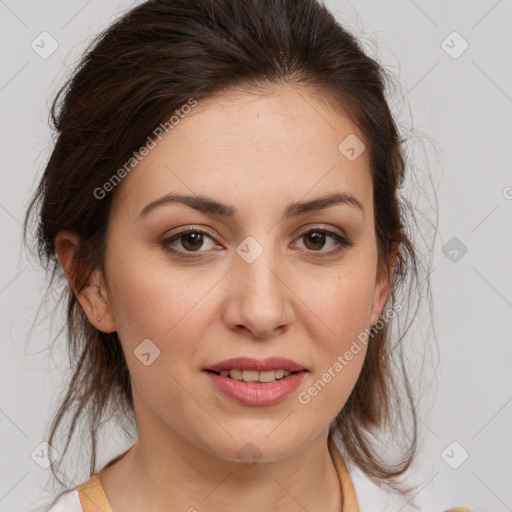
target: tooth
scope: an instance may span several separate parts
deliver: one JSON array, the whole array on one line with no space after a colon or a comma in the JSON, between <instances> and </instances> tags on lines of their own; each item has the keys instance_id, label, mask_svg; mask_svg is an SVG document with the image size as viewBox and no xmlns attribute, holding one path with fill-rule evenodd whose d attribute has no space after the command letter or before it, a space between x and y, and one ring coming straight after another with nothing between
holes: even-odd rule
<instances>
[{"instance_id":1,"label":"tooth","mask_svg":"<svg viewBox=\"0 0 512 512\"><path fill-rule=\"evenodd\" d=\"M243 374L242 370L230 370L229 375L232 378L236 380L242 380L243 378Z\"/></svg>"},{"instance_id":2,"label":"tooth","mask_svg":"<svg viewBox=\"0 0 512 512\"><path fill-rule=\"evenodd\" d=\"M275 380L275 372L272 370L270 371L259 372L259 381L262 382L271 382Z\"/></svg>"},{"instance_id":3,"label":"tooth","mask_svg":"<svg viewBox=\"0 0 512 512\"><path fill-rule=\"evenodd\" d=\"M293 372L281 369L258 372L253 370L245 370L234 369L230 370L224 370L219 372L220 376L229 377L236 380L248 382L259 382L266 383L281 379L290 375Z\"/></svg>"},{"instance_id":4,"label":"tooth","mask_svg":"<svg viewBox=\"0 0 512 512\"><path fill-rule=\"evenodd\" d=\"M243 380L247 382L254 382L258 381L259 371L243 370Z\"/></svg>"}]
</instances>

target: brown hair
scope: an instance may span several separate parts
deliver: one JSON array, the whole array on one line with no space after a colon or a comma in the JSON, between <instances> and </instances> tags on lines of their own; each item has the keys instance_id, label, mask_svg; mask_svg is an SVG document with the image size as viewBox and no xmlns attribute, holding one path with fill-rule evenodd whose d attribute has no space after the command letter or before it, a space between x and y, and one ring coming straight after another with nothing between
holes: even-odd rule
<instances>
[{"instance_id":1,"label":"brown hair","mask_svg":"<svg viewBox=\"0 0 512 512\"><path fill-rule=\"evenodd\" d=\"M57 134L54 148L24 219L24 239L26 243L28 223L36 207L38 257L47 271L51 269L50 287L56 275L61 280L67 307L67 334L69 355L75 371L52 423L48 442L53 445L66 414L72 414L66 445L56 469L52 463L53 476L64 485L56 475L82 413L87 418L91 444L90 475L96 471L96 447L98 431L106 411L133 427L133 404L128 370L117 333L101 333L87 319L71 287L66 283L53 243L58 232L67 229L79 234L81 242L75 261L88 271L80 274L75 266L76 287L79 292L94 268L103 268L105 239L113 191L99 201L93 191L104 185L160 125L191 98L199 100L232 87L262 89L284 83L305 87L344 109L365 136L370 157L374 196L374 211L380 268L389 273L388 255L396 254L390 298L392 309L401 290L409 312L413 292L429 290L428 278L419 284L419 260L407 229L414 216L411 204L398 196L405 179L405 158L401 138L385 97L387 76L382 66L365 54L358 40L342 27L324 5L312 0L148 0L127 12L93 40L70 79L60 88L51 107L51 118ZM386 324L371 335L361 374L347 402L329 428L330 436L338 432L343 456L375 481L396 486L396 478L408 469L418 452L418 415L402 354L403 334L391 338L390 326ZM387 425L394 437L389 445L404 441L400 460L394 464L376 452L375 438ZM395 356L399 362L398 371L392 366ZM400 390L405 390L405 402L400 396Z\"/></svg>"}]
</instances>

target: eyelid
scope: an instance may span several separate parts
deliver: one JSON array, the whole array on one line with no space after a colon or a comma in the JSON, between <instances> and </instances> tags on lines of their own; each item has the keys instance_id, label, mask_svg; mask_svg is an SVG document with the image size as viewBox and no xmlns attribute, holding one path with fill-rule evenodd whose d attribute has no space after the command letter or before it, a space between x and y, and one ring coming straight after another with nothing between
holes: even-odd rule
<instances>
[{"instance_id":1,"label":"eyelid","mask_svg":"<svg viewBox=\"0 0 512 512\"><path fill-rule=\"evenodd\" d=\"M171 230L171 232L167 232L164 236L166 238L170 238L193 231L201 232L206 234L212 238L216 239L216 236L211 233L207 227L200 225L196 225L192 224L190 225L182 226L175 231Z\"/></svg>"},{"instance_id":2,"label":"eyelid","mask_svg":"<svg viewBox=\"0 0 512 512\"><path fill-rule=\"evenodd\" d=\"M319 257L332 255L333 256L353 246L354 242L339 228L323 224L310 224L308 228L301 227L299 233L294 234L294 241L312 232L319 231L323 232L327 236L333 238L337 244L337 248L326 251L321 251L305 250L306 253L313 254L317 253ZM169 252L175 254L178 258L191 259L200 259L202 254L208 254L212 250L200 251L185 251L175 248L171 248L171 244L180 239L180 237L193 232L197 232L207 236L216 244L220 245L217 241L217 237L211 234L208 229L202 226L189 225L179 229L165 237L161 242L162 247Z\"/></svg>"},{"instance_id":3,"label":"eyelid","mask_svg":"<svg viewBox=\"0 0 512 512\"><path fill-rule=\"evenodd\" d=\"M300 227L297 234L295 235L296 237L301 236L315 230L319 230L329 232L344 238L348 240L348 236L346 234L344 230L335 226L328 224L320 224L310 223Z\"/></svg>"},{"instance_id":4,"label":"eyelid","mask_svg":"<svg viewBox=\"0 0 512 512\"><path fill-rule=\"evenodd\" d=\"M326 251L305 251L308 256L317 254L320 257L334 256L349 248L353 247L356 244L347 236L343 230L341 230L341 234L333 229L329 226L321 226L315 225L303 231L301 231L299 235L294 238L297 240L310 233L321 232L327 236L333 238L337 243L336 248Z\"/></svg>"}]
</instances>

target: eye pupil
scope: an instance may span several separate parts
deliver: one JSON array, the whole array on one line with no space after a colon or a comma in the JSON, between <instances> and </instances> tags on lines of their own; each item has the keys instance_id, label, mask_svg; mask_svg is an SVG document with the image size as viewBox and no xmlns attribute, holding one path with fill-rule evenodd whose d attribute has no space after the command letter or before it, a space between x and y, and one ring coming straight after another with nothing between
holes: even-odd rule
<instances>
[{"instance_id":1,"label":"eye pupil","mask_svg":"<svg viewBox=\"0 0 512 512\"><path fill-rule=\"evenodd\" d=\"M206 238L210 239L213 237L202 231L189 229L181 232L162 242L163 248L168 251L181 257L199 257L201 255L208 255L207 251L201 250L204 244ZM302 234L301 238L307 250L311 252L316 252L320 255L333 255L337 254L346 248L351 247L353 243L332 232L320 229L316 230L311 230ZM327 251L323 250L328 238L333 239L337 247L333 250ZM173 245L179 242L178 247L173 250ZM193 252L199 253L195 256L189 254ZM182 245L180 250L179 245Z\"/></svg>"},{"instance_id":2,"label":"eye pupil","mask_svg":"<svg viewBox=\"0 0 512 512\"><path fill-rule=\"evenodd\" d=\"M313 247L309 247L307 248L318 249L322 248L325 242L325 235L324 233L316 232L312 232L308 234L307 233L306 238L307 242L312 241L313 245ZM306 246L308 246L308 243L306 243Z\"/></svg>"},{"instance_id":3,"label":"eye pupil","mask_svg":"<svg viewBox=\"0 0 512 512\"><path fill-rule=\"evenodd\" d=\"M184 241L182 244L186 249L194 250L200 248L202 244L202 234L196 232L192 232L186 234L182 237ZM189 242L191 239L192 239L192 241L190 245Z\"/></svg>"}]
</instances>

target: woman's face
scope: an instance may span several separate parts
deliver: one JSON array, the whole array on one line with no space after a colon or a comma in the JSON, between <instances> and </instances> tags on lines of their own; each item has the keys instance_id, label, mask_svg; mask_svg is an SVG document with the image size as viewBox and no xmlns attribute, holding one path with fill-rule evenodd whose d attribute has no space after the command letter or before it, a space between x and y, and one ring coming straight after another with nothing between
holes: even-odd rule
<instances>
[{"instance_id":1,"label":"woman's face","mask_svg":"<svg viewBox=\"0 0 512 512\"><path fill-rule=\"evenodd\" d=\"M139 433L167 432L230 461L246 456L275 461L327 433L329 424L342 409L358 378L367 348L357 337L378 319L387 298L386 280L377 278L377 252L368 151L347 142L338 148L348 136L363 138L348 119L320 102L311 92L284 85L262 96L230 92L200 102L148 153L115 190L109 226L105 268L109 308L99 324L92 314L91 319L99 329L118 331L131 376ZM273 357L288 358L307 371L272 382L249 383L236 380L241 374L215 375L205 369L229 359L243 357L261 360ZM335 194L348 194L357 201L317 201ZM276 374L247 372L244 377L273 380ZM169 194L188 196L186 201L161 201ZM283 369L285 362L270 362L272 368ZM348 240L352 245L343 245L335 237ZM223 205L212 207L209 201Z\"/></svg>"}]
</instances>

